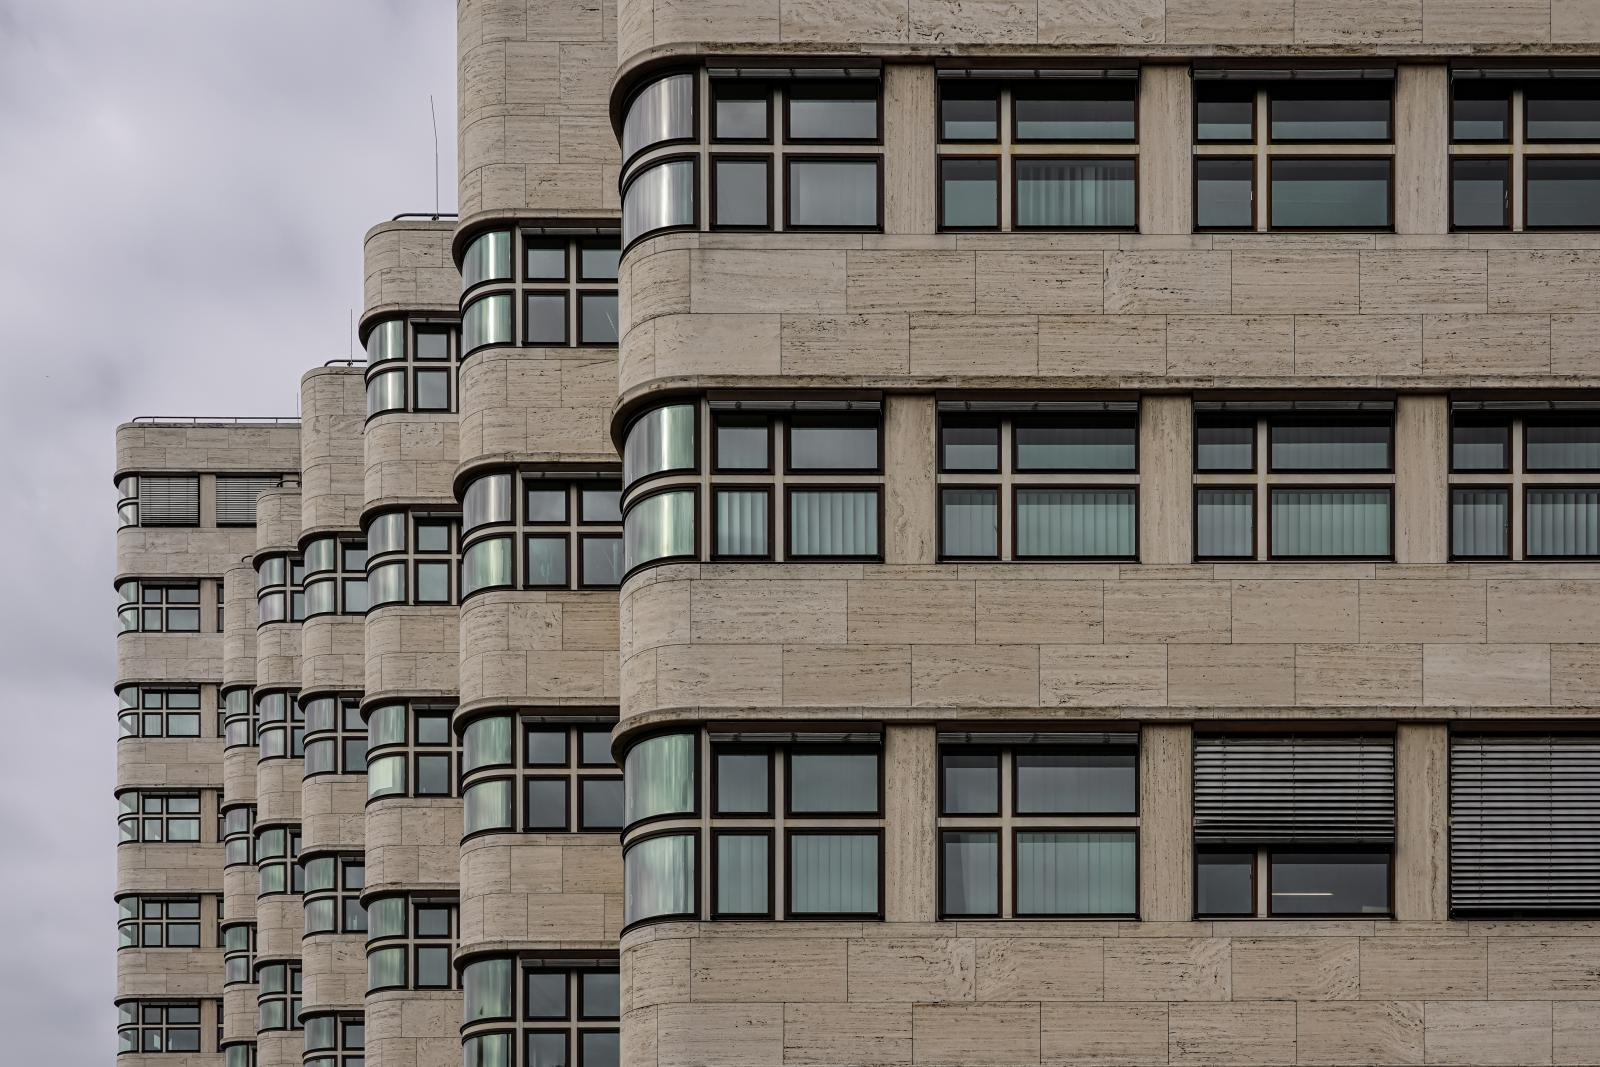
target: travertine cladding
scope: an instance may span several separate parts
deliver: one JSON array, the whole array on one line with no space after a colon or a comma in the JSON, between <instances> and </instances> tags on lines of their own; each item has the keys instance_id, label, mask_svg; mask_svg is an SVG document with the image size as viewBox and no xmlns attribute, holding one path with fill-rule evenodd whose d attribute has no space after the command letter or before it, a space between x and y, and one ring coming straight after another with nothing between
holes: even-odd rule
<instances>
[{"instance_id":1,"label":"travertine cladding","mask_svg":"<svg viewBox=\"0 0 1600 1067\"><path fill-rule=\"evenodd\" d=\"M257 1067L300 1067L303 1055L303 1036L300 1031L285 1031L263 1032L259 1034L255 1063Z\"/></svg>"},{"instance_id":2,"label":"travertine cladding","mask_svg":"<svg viewBox=\"0 0 1600 1067\"><path fill-rule=\"evenodd\" d=\"M257 823L299 823L301 816L301 799L303 772L303 759L269 759L258 763L257 780Z\"/></svg>"},{"instance_id":3,"label":"travertine cladding","mask_svg":"<svg viewBox=\"0 0 1600 1067\"><path fill-rule=\"evenodd\" d=\"M117 555L119 575L149 578L222 576L242 557L253 553L256 542L255 530L245 527L153 528L125 527L117 532Z\"/></svg>"},{"instance_id":4,"label":"travertine cladding","mask_svg":"<svg viewBox=\"0 0 1600 1067\"><path fill-rule=\"evenodd\" d=\"M224 577L224 633L222 643L222 684L229 687L254 684L256 669L256 644L259 612L256 597L256 576L251 561L255 547L253 543L222 572Z\"/></svg>"},{"instance_id":5,"label":"travertine cladding","mask_svg":"<svg viewBox=\"0 0 1600 1067\"><path fill-rule=\"evenodd\" d=\"M255 1041L258 1015L257 985L236 983L223 988L223 1042Z\"/></svg>"},{"instance_id":6,"label":"travertine cladding","mask_svg":"<svg viewBox=\"0 0 1600 1067\"><path fill-rule=\"evenodd\" d=\"M300 690L306 694L334 691L360 691L364 682L364 621L361 616L317 615L301 623L301 669Z\"/></svg>"},{"instance_id":7,"label":"travertine cladding","mask_svg":"<svg viewBox=\"0 0 1600 1067\"><path fill-rule=\"evenodd\" d=\"M323 850L360 851L364 841L365 809L367 782L364 774L323 774L306 779L303 785L301 807L302 851Z\"/></svg>"},{"instance_id":8,"label":"travertine cladding","mask_svg":"<svg viewBox=\"0 0 1600 1067\"><path fill-rule=\"evenodd\" d=\"M462 810L459 798L423 798L389 797L374 801L366 807L365 832L366 856L366 892L368 896L385 889L429 889L456 890L459 877L459 849L462 832Z\"/></svg>"},{"instance_id":9,"label":"travertine cladding","mask_svg":"<svg viewBox=\"0 0 1600 1067\"><path fill-rule=\"evenodd\" d=\"M614 950L622 925L622 854L614 834L525 834L491 834L462 843L460 848L461 936L463 950L508 945L543 948Z\"/></svg>"},{"instance_id":10,"label":"travertine cladding","mask_svg":"<svg viewBox=\"0 0 1600 1067\"><path fill-rule=\"evenodd\" d=\"M454 221L398 220L378 224L368 231L364 240L364 293L361 319L364 335L367 322L386 315L413 312L456 312L461 280L451 255L451 242L455 228Z\"/></svg>"},{"instance_id":11,"label":"travertine cladding","mask_svg":"<svg viewBox=\"0 0 1600 1067\"><path fill-rule=\"evenodd\" d=\"M239 864L224 868L221 878L224 896L224 912L229 921L254 921L256 901L259 890L259 871L253 864Z\"/></svg>"},{"instance_id":12,"label":"travertine cladding","mask_svg":"<svg viewBox=\"0 0 1600 1067\"><path fill-rule=\"evenodd\" d=\"M616 650L618 635L617 599L614 593L575 591L490 592L471 598L460 608L460 700L463 705L536 702L543 705L615 705L619 694Z\"/></svg>"},{"instance_id":13,"label":"travertine cladding","mask_svg":"<svg viewBox=\"0 0 1600 1067\"><path fill-rule=\"evenodd\" d=\"M299 462L298 425L291 420L275 423L250 424L197 422L191 424L125 423L116 430L117 472L195 471L256 473L295 470Z\"/></svg>"},{"instance_id":14,"label":"travertine cladding","mask_svg":"<svg viewBox=\"0 0 1600 1067\"><path fill-rule=\"evenodd\" d=\"M222 782L222 740L213 738L188 739L144 738L121 738L117 745L117 783L121 787L166 788L204 787L215 788Z\"/></svg>"},{"instance_id":15,"label":"travertine cladding","mask_svg":"<svg viewBox=\"0 0 1600 1067\"><path fill-rule=\"evenodd\" d=\"M458 644L458 608L447 605L395 605L375 607L365 617L365 693L369 700L385 694L437 695L454 697L457 691L459 657Z\"/></svg>"},{"instance_id":16,"label":"travertine cladding","mask_svg":"<svg viewBox=\"0 0 1600 1067\"><path fill-rule=\"evenodd\" d=\"M461 995L459 991L437 990L392 990L370 994L366 999L366 1067L459 1067L462 1056L459 1032L461 1024Z\"/></svg>"},{"instance_id":17,"label":"travertine cladding","mask_svg":"<svg viewBox=\"0 0 1600 1067\"><path fill-rule=\"evenodd\" d=\"M1179 923L1077 922L667 924L638 929L623 938L623 1061L633 1067L681 1065L1018 1064L1592 1064L1600 1061L1600 978L1592 964L1600 950L1600 927L1590 923L1276 921Z\"/></svg>"},{"instance_id":18,"label":"travertine cladding","mask_svg":"<svg viewBox=\"0 0 1600 1067\"><path fill-rule=\"evenodd\" d=\"M304 936L301 946L303 989L303 1013L334 1009L360 1009L366 990L367 976L364 934L315 934Z\"/></svg>"},{"instance_id":19,"label":"travertine cladding","mask_svg":"<svg viewBox=\"0 0 1600 1067\"><path fill-rule=\"evenodd\" d=\"M608 415L617 390L617 357L611 350L587 348L483 350L469 356L459 371L460 424L459 435L460 458L463 465L496 459L521 459L544 462L616 462L616 457L608 433Z\"/></svg>"},{"instance_id":20,"label":"travertine cladding","mask_svg":"<svg viewBox=\"0 0 1600 1067\"><path fill-rule=\"evenodd\" d=\"M121 1067L216 1067L220 1061L217 1055L208 1053L190 1054L139 1054L129 1053L119 1055L115 1062Z\"/></svg>"},{"instance_id":21,"label":"travertine cladding","mask_svg":"<svg viewBox=\"0 0 1600 1067\"><path fill-rule=\"evenodd\" d=\"M256 798L258 749L252 746L235 746L223 750L221 759L224 806L242 803L253 803Z\"/></svg>"},{"instance_id":22,"label":"travertine cladding","mask_svg":"<svg viewBox=\"0 0 1600 1067\"><path fill-rule=\"evenodd\" d=\"M257 630L256 688L284 688L297 691L301 680L300 656L302 623L276 622L262 625Z\"/></svg>"},{"instance_id":23,"label":"travertine cladding","mask_svg":"<svg viewBox=\"0 0 1600 1067\"><path fill-rule=\"evenodd\" d=\"M117 846L117 868L116 889L119 894L144 893L215 893L222 890L223 849L222 844L126 843Z\"/></svg>"},{"instance_id":24,"label":"travertine cladding","mask_svg":"<svg viewBox=\"0 0 1600 1067\"><path fill-rule=\"evenodd\" d=\"M463 230L482 218L614 215L618 208L619 149L608 116L607 98L617 58L616 0L458 0L458 119L459 203Z\"/></svg>"},{"instance_id":25,"label":"travertine cladding","mask_svg":"<svg viewBox=\"0 0 1600 1067\"><path fill-rule=\"evenodd\" d=\"M120 683L143 682L149 683L166 682L182 683L215 682L220 679L222 659L222 635L212 633L189 634L179 633L130 633L119 634L116 640L117 660L117 678Z\"/></svg>"},{"instance_id":26,"label":"travertine cladding","mask_svg":"<svg viewBox=\"0 0 1600 1067\"><path fill-rule=\"evenodd\" d=\"M257 552L279 551L296 552L300 533L301 509L300 489L295 485L263 491L257 498L257 519L255 548Z\"/></svg>"},{"instance_id":27,"label":"travertine cladding","mask_svg":"<svg viewBox=\"0 0 1600 1067\"><path fill-rule=\"evenodd\" d=\"M928 234L914 237L852 234L669 234L640 243L626 255L621 274L619 380L624 398L653 383L694 381L698 385L1026 385L1035 387L1383 384L1438 389L1494 385L1561 386L1592 382L1600 363L1600 237L1580 234L1294 235Z\"/></svg>"},{"instance_id":28,"label":"travertine cladding","mask_svg":"<svg viewBox=\"0 0 1600 1067\"><path fill-rule=\"evenodd\" d=\"M261 959L297 959L300 955L300 946L304 929L303 902L300 894L274 894L258 898L256 911L257 931L257 956Z\"/></svg>"},{"instance_id":29,"label":"travertine cladding","mask_svg":"<svg viewBox=\"0 0 1600 1067\"><path fill-rule=\"evenodd\" d=\"M1415 566L1370 563L1329 565L1250 564L1177 566L964 564L923 567L881 566L671 565L644 572L627 581L620 600L622 718L636 725L656 717L770 708L781 717L842 716L913 720L935 709L999 719L1024 711L1126 718L1234 718L1258 715L1357 719L1381 707L1406 718L1587 716L1600 678L1600 565L1462 564Z\"/></svg>"},{"instance_id":30,"label":"travertine cladding","mask_svg":"<svg viewBox=\"0 0 1600 1067\"><path fill-rule=\"evenodd\" d=\"M365 386L362 367L325 367L309 372L301 378L301 533L359 530L364 490L364 458L361 434L366 415Z\"/></svg>"},{"instance_id":31,"label":"travertine cladding","mask_svg":"<svg viewBox=\"0 0 1600 1067\"><path fill-rule=\"evenodd\" d=\"M730 46L769 46L764 51L854 51L864 46L888 55L955 49L978 53L986 46L1063 46L1062 51L1115 45L1134 52L1161 45L1163 53L1206 53L1211 47L1291 46L1344 52L1417 51L1432 47L1477 45L1554 46L1593 42L1600 37L1600 15L1588 0L1141 0L697 0L617 0L618 48L624 68L661 52L713 51Z\"/></svg>"},{"instance_id":32,"label":"travertine cladding","mask_svg":"<svg viewBox=\"0 0 1600 1067\"><path fill-rule=\"evenodd\" d=\"M364 436L365 462L364 497L368 507L385 500L453 504L452 481L458 459L458 427L456 414L391 412L377 416L367 423Z\"/></svg>"},{"instance_id":33,"label":"travertine cladding","mask_svg":"<svg viewBox=\"0 0 1600 1067\"><path fill-rule=\"evenodd\" d=\"M153 949L123 948L116 953L118 995L135 997L214 998L222 995L223 965L221 950L216 948L187 948Z\"/></svg>"}]
</instances>

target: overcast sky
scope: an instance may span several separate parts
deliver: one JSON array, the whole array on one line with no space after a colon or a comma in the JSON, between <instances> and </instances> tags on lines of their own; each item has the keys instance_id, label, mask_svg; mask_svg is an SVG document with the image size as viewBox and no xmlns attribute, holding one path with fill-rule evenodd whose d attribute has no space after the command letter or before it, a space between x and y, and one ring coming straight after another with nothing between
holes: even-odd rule
<instances>
[{"instance_id":1,"label":"overcast sky","mask_svg":"<svg viewBox=\"0 0 1600 1067\"><path fill-rule=\"evenodd\" d=\"M0 628L0 672L7 706L0 710L0 1023L7 1063L104 1067L115 1052L115 867L114 426L137 415L294 415L301 372L349 351L349 312L361 302L361 236L369 226L400 212L432 210L435 195L429 93L437 106L444 211L455 206L455 3L451 0L0 0L0 486L0 539L8 566Z\"/></svg>"}]
</instances>

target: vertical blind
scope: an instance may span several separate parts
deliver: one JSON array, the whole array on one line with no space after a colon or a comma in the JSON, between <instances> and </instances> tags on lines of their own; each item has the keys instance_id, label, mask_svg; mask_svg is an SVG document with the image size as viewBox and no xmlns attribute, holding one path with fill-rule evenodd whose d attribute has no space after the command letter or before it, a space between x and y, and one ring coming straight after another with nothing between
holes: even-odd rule
<instances>
[{"instance_id":1,"label":"vertical blind","mask_svg":"<svg viewBox=\"0 0 1600 1067\"><path fill-rule=\"evenodd\" d=\"M199 525L199 479L193 476L183 477L164 477L142 476L139 485L140 524L144 526L174 526Z\"/></svg>"},{"instance_id":2,"label":"vertical blind","mask_svg":"<svg viewBox=\"0 0 1600 1067\"><path fill-rule=\"evenodd\" d=\"M1501 557L1508 553L1509 522L1508 491L1502 488L1453 488L1451 498L1451 519L1452 555L1459 557Z\"/></svg>"},{"instance_id":3,"label":"vertical blind","mask_svg":"<svg viewBox=\"0 0 1600 1067\"><path fill-rule=\"evenodd\" d=\"M789 492L790 526L788 552L791 557L816 556L875 556L878 552L878 496L875 490L795 490Z\"/></svg>"},{"instance_id":4,"label":"vertical blind","mask_svg":"<svg viewBox=\"0 0 1600 1067\"><path fill-rule=\"evenodd\" d=\"M992 489L947 489L943 490L943 518L944 554L951 556L991 557L997 555L997 492Z\"/></svg>"},{"instance_id":5,"label":"vertical blind","mask_svg":"<svg viewBox=\"0 0 1600 1067\"><path fill-rule=\"evenodd\" d=\"M1390 554L1390 513L1392 490L1386 488L1366 490L1342 489L1284 488L1272 490L1270 496L1271 552L1273 556L1380 557Z\"/></svg>"},{"instance_id":6,"label":"vertical blind","mask_svg":"<svg viewBox=\"0 0 1600 1067\"><path fill-rule=\"evenodd\" d=\"M1200 558L1248 558L1254 554L1254 491L1250 489L1204 488L1196 490L1196 552Z\"/></svg>"},{"instance_id":7,"label":"vertical blind","mask_svg":"<svg viewBox=\"0 0 1600 1067\"><path fill-rule=\"evenodd\" d=\"M1527 551L1529 556L1600 556L1600 489L1551 489L1528 487L1527 492Z\"/></svg>"},{"instance_id":8,"label":"vertical blind","mask_svg":"<svg viewBox=\"0 0 1600 1067\"><path fill-rule=\"evenodd\" d=\"M1018 557L1114 557L1131 558L1135 553L1135 489L1020 489L1016 489L1017 553Z\"/></svg>"},{"instance_id":9,"label":"vertical blind","mask_svg":"<svg viewBox=\"0 0 1600 1067\"><path fill-rule=\"evenodd\" d=\"M276 488L282 484L282 479L276 476L234 477L218 476L216 487L216 522L220 525L254 525L256 521L256 506L259 495L269 489Z\"/></svg>"},{"instance_id":10,"label":"vertical blind","mask_svg":"<svg viewBox=\"0 0 1600 1067\"><path fill-rule=\"evenodd\" d=\"M790 835L790 911L799 914L841 915L846 914L872 914L878 911L879 852L880 840L876 833L808 833Z\"/></svg>"},{"instance_id":11,"label":"vertical blind","mask_svg":"<svg viewBox=\"0 0 1600 1067\"><path fill-rule=\"evenodd\" d=\"M755 490L718 490L716 498L716 551L719 555L734 556L764 556L768 554L768 493L765 489Z\"/></svg>"},{"instance_id":12,"label":"vertical blind","mask_svg":"<svg viewBox=\"0 0 1600 1067\"><path fill-rule=\"evenodd\" d=\"M713 836L716 852L716 913L723 915L766 914L769 909L768 879L770 838L764 833L737 834L724 833Z\"/></svg>"},{"instance_id":13,"label":"vertical blind","mask_svg":"<svg viewBox=\"0 0 1600 1067\"><path fill-rule=\"evenodd\" d=\"M1018 915L1085 915L1098 914L1131 915L1136 912L1136 882L1137 851L1133 832L1018 831L1016 839L1016 910Z\"/></svg>"},{"instance_id":14,"label":"vertical blind","mask_svg":"<svg viewBox=\"0 0 1600 1067\"><path fill-rule=\"evenodd\" d=\"M1452 737L1450 769L1450 889L1452 913L1574 912L1600 909L1600 735L1539 736L1485 735Z\"/></svg>"},{"instance_id":15,"label":"vertical blind","mask_svg":"<svg viewBox=\"0 0 1600 1067\"><path fill-rule=\"evenodd\" d=\"M1212 844L1387 843L1394 839L1394 752L1392 736L1352 735L1313 735L1279 736L1232 735L1196 737L1194 756L1194 834L1196 842Z\"/></svg>"}]
</instances>

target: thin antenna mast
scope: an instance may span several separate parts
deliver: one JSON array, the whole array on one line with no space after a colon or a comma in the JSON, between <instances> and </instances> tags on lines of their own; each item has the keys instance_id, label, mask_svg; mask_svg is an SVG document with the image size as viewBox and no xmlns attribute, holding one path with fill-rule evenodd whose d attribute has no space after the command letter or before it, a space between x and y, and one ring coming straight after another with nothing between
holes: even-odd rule
<instances>
[{"instance_id":1,"label":"thin antenna mast","mask_svg":"<svg viewBox=\"0 0 1600 1067\"><path fill-rule=\"evenodd\" d=\"M355 333L354 316L353 307L350 310L350 323L348 341L348 358L353 361L353 349Z\"/></svg>"},{"instance_id":2,"label":"thin antenna mast","mask_svg":"<svg viewBox=\"0 0 1600 1067\"><path fill-rule=\"evenodd\" d=\"M434 219L438 220L440 216L440 193L438 135L436 114L433 95L429 94L430 114L433 130L433 138L435 190L435 206Z\"/></svg>"}]
</instances>

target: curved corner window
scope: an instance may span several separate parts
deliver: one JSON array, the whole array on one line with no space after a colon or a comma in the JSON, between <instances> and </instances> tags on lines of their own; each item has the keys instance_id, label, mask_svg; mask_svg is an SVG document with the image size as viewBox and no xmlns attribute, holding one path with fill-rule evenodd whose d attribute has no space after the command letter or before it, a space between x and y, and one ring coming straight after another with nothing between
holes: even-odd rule
<instances>
[{"instance_id":1,"label":"curved corner window","mask_svg":"<svg viewBox=\"0 0 1600 1067\"><path fill-rule=\"evenodd\" d=\"M513 780L501 778L477 782L467 787L463 792L464 836L494 830L513 830Z\"/></svg>"},{"instance_id":2,"label":"curved corner window","mask_svg":"<svg viewBox=\"0 0 1600 1067\"><path fill-rule=\"evenodd\" d=\"M462 322L461 348L463 355L486 345L513 343L513 312L512 295L508 293L497 293L482 297L467 305L463 311Z\"/></svg>"},{"instance_id":3,"label":"curved corner window","mask_svg":"<svg viewBox=\"0 0 1600 1067\"><path fill-rule=\"evenodd\" d=\"M472 544L464 551L461 567L461 591L463 597L484 589L512 586L513 582L512 540L508 537L493 537Z\"/></svg>"},{"instance_id":4,"label":"curved corner window","mask_svg":"<svg viewBox=\"0 0 1600 1067\"><path fill-rule=\"evenodd\" d=\"M695 164L693 160L679 159L666 161L640 170L629 183L622 196L622 242L624 249L645 235L663 230L694 227L696 218L695 181Z\"/></svg>"},{"instance_id":5,"label":"curved corner window","mask_svg":"<svg viewBox=\"0 0 1600 1067\"><path fill-rule=\"evenodd\" d=\"M393 551L404 551L406 544L406 513L397 511L382 514L373 518L366 530L369 557Z\"/></svg>"},{"instance_id":6,"label":"curved corner window","mask_svg":"<svg viewBox=\"0 0 1600 1067\"><path fill-rule=\"evenodd\" d=\"M624 570L629 571L642 564L662 559L692 557L695 553L695 496L691 489L682 489L658 493L638 501L628 512L624 521Z\"/></svg>"},{"instance_id":7,"label":"curved corner window","mask_svg":"<svg viewBox=\"0 0 1600 1067\"><path fill-rule=\"evenodd\" d=\"M365 347L369 364L405 358L405 319L395 318L378 323L368 335Z\"/></svg>"},{"instance_id":8,"label":"curved corner window","mask_svg":"<svg viewBox=\"0 0 1600 1067\"><path fill-rule=\"evenodd\" d=\"M395 410L404 410L406 403L406 374L402 371L390 371L373 376L367 383L367 416Z\"/></svg>"},{"instance_id":9,"label":"curved corner window","mask_svg":"<svg viewBox=\"0 0 1600 1067\"><path fill-rule=\"evenodd\" d=\"M679 73L661 78L649 84L633 96L628 106L622 133L622 157L626 162L645 149L658 144L691 140L695 138L695 74Z\"/></svg>"},{"instance_id":10,"label":"curved corner window","mask_svg":"<svg viewBox=\"0 0 1600 1067\"><path fill-rule=\"evenodd\" d=\"M374 607L385 604L402 602L406 600L405 583L405 563L395 562L373 568L369 573L368 584L369 604Z\"/></svg>"},{"instance_id":11,"label":"curved corner window","mask_svg":"<svg viewBox=\"0 0 1600 1067\"><path fill-rule=\"evenodd\" d=\"M512 477L509 472L481 476L469 484L463 496L463 531L470 531L487 524L511 522L513 517Z\"/></svg>"},{"instance_id":12,"label":"curved corner window","mask_svg":"<svg viewBox=\"0 0 1600 1067\"><path fill-rule=\"evenodd\" d=\"M624 926L646 920L693 915L695 911L695 839L693 834L683 833L651 837L631 844L624 853Z\"/></svg>"},{"instance_id":13,"label":"curved corner window","mask_svg":"<svg viewBox=\"0 0 1600 1067\"><path fill-rule=\"evenodd\" d=\"M466 773L487 767L508 766L513 762L514 743L512 729L512 719L508 716L500 715L475 720L466 726L463 737L462 772Z\"/></svg>"},{"instance_id":14,"label":"curved corner window","mask_svg":"<svg viewBox=\"0 0 1600 1067\"><path fill-rule=\"evenodd\" d=\"M369 761L367 770L368 800L385 796L405 794L406 788L406 757L402 755L392 755L375 758Z\"/></svg>"},{"instance_id":15,"label":"curved corner window","mask_svg":"<svg viewBox=\"0 0 1600 1067\"><path fill-rule=\"evenodd\" d=\"M480 235L469 245L464 256L461 273L463 292L485 281L510 279L512 275L512 236L510 232L501 230L488 232Z\"/></svg>"},{"instance_id":16,"label":"curved corner window","mask_svg":"<svg viewBox=\"0 0 1600 1067\"><path fill-rule=\"evenodd\" d=\"M695 735L688 733L673 733L655 736L639 742L629 749L624 759L624 823L629 826L648 818L666 815L692 814L695 809L696 785Z\"/></svg>"},{"instance_id":17,"label":"curved corner window","mask_svg":"<svg viewBox=\"0 0 1600 1067\"><path fill-rule=\"evenodd\" d=\"M368 992L384 989L404 987L406 983L406 971L407 949L401 945L373 950L368 955Z\"/></svg>"},{"instance_id":18,"label":"curved corner window","mask_svg":"<svg viewBox=\"0 0 1600 1067\"><path fill-rule=\"evenodd\" d=\"M625 437L623 460L624 487L628 486L649 475L672 470L695 470L695 409L693 404L685 403L659 407L645 413L630 424Z\"/></svg>"},{"instance_id":19,"label":"curved corner window","mask_svg":"<svg viewBox=\"0 0 1600 1067\"><path fill-rule=\"evenodd\" d=\"M466 1025L478 1022L513 1018L514 978L513 961L507 958L477 960L462 968L462 981L464 1008L463 1020Z\"/></svg>"}]
</instances>

